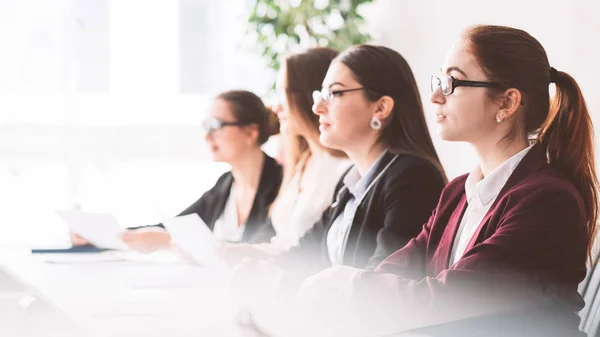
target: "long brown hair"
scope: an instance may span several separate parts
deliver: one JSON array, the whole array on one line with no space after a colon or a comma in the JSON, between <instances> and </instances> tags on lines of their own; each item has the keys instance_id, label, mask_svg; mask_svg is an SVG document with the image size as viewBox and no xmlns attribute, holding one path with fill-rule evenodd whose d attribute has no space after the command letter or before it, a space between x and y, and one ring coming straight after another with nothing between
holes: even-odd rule
<instances>
[{"instance_id":1,"label":"long brown hair","mask_svg":"<svg viewBox=\"0 0 600 337\"><path fill-rule=\"evenodd\" d=\"M392 153L409 153L427 159L438 168L444 180L447 181L444 171L431 138L425 118L423 107L416 81L412 71L406 60L396 51L382 46L366 45L357 45L340 54L337 59L351 70L356 80L366 89L364 93L369 101L373 102L384 96L390 96L394 101L393 110L383 123L379 141L385 145Z\"/></svg>"},{"instance_id":2,"label":"long brown hair","mask_svg":"<svg viewBox=\"0 0 600 337\"><path fill-rule=\"evenodd\" d=\"M593 125L584 99L577 83L569 74L555 69L550 66L545 50L539 41L523 30L502 26L478 25L465 31L464 36L472 52L491 81L499 83L504 88L515 88L521 91L524 105L519 127L523 127L528 134L546 147L548 162L571 180L583 198L587 215L587 226L589 242L587 249L590 258L596 230L596 223L598 216L598 180L595 169ZM555 94L550 100L549 87L550 82L555 82ZM499 90L490 90L490 95L496 95Z\"/></svg>"},{"instance_id":3,"label":"long brown hair","mask_svg":"<svg viewBox=\"0 0 600 337\"><path fill-rule=\"evenodd\" d=\"M308 141L320 146L319 119L312 111L313 100L312 95L313 91L320 90L326 74L331 63L339 53L331 48L311 48L304 51L287 55L284 59L283 66L285 70L286 80L285 96L290 112L290 117L302 135L288 135L285 140L284 155L284 176L281 191L285 189L287 184L297 170L303 171L303 166L311 155L308 145ZM321 146L328 153L337 157L345 157L345 153Z\"/></svg>"}]
</instances>

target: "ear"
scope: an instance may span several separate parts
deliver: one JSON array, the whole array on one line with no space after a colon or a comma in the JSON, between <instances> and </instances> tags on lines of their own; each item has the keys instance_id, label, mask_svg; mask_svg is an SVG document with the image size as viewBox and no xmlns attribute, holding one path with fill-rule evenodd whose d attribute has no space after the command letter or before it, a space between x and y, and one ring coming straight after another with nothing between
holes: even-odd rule
<instances>
[{"instance_id":1,"label":"ear","mask_svg":"<svg viewBox=\"0 0 600 337\"><path fill-rule=\"evenodd\" d=\"M257 124L251 124L244 127L245 132L247 136L247 143L248 145L252 145L258 142L259 134L259 128Z\"/></svg>"},{"instance_id":2,"label":"ear","mask_svg":"<svg viewBox=\"0 0 600 337\"><path fill-rule=\"evenodd\" d=\"M515 116L521 106L522 98L521 92L515 88L510 88L500 95L499 102L499 108L496 116L495 117L500 120L506 120L511 118Z\"/></svg>"},{"instance_id":3,"label":"ear","mask_svg":"<svg viewBox=\"0 0 600 337\"><path fill-rule=\"evenodd\" d=\"M389 96L382 96L378 101L374 103L376 108L374 113L373 116L382 121L388 118L391 114L395 104L394 99Z\"/></svg>"}]
</instances>

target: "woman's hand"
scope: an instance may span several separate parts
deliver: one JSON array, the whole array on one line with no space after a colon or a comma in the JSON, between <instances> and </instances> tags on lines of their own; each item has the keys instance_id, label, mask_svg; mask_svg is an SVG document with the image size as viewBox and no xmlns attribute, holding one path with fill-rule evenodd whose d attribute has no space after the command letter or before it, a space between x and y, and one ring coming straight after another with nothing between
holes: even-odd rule
<instances>
[{"instance_id":1,"label":"woman's hand","mask_svg":"<svg viewBox=\"0 0 600 337\"><path fill-rule=\"evenodd\" d=\"M167 249L171 248L171 238L168 232L161 228L151 227L153 228L147 228L135 230L131 230L124 232L119 236L121 240L134 250L143 253L148 253L163 249Z\"/></svg>"},{"instance_id":2,"label":"woman's hand","mask_svg":"<svg viewBox=\"0 0 600 337\"><path fill-rule=\"evenodd\" d=\"M70 235L70 239L72 246L76 247L80 246L84 246L89 244L89 241L80 236L76 234L71 232Z\"/></svg>"}]
</instances>

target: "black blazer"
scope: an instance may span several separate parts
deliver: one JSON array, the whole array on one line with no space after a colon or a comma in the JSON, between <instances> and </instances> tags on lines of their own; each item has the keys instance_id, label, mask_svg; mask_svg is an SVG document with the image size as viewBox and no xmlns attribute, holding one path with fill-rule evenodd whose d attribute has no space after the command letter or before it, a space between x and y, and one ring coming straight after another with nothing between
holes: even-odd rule
<instances>
[{"instance_id":1,"label":"black blazer","mask_svg":"<svg viewBox=\"0 0 600 337\"><path fill-rule=\"evenodd\" d=\"M265 158L259 184L251 210L246 223L242 239L242 242L255 243L268 242L275 232L269 219L269 209L278 194L282 179L282 167L272 158L265 154ZM231 171L223 174L212 188L206 192L195 202L190 206L181 212L178 216L186 215L194 213L198 214L211 230L213 229L216 221L222 214L229 196L234 179ZM154 226L163 227L162 223ZM131 228L136 229L143 227Z\"/></svg>"},{"instance_id":2,"label":"black blazer","mask_svg":"<svg viewBox=\"0 0 600 337\"><path fill-rule=\"evenodd\" d=\"M399 155L367 193L358 207L350 229L343 254L343 264L359 268L372 269L392 253L401 248L420 233L422 226L426 223L437 203L445 182L442 173L429 161L413 155ZM300 241L299 245L280 255L277 259L277 263L287 268L303 268L310 264L310 269L323 269L331 266L327 245L327 234L336 219L343 211L351 196L343 181L350 169L341 178L336 187L333 203L323 214L321 219ZM387 152L376 168L375 177L392 161L395 155Z\"/></svg>"}]
</instances>

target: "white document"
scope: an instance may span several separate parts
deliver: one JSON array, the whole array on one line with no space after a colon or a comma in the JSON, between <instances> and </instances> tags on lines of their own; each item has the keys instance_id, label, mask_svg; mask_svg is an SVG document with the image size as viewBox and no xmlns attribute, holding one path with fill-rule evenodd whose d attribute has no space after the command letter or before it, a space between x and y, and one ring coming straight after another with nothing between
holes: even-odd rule
<instances>
[{"instance_id":1,"label":"white document","mask_svg":"<svg viewBox=\"0 0 600 337\"><path fill-rule=\"evenodd\" d=\"M116 251L104 251L106 252L92 253L87 253L83 254L79 253L62 253L54 254L50 253L38 254L34 254L34 259L41 262L56 264L87 264L96 263L119 262L126 261L126 259L120 255L114 254Z\"/></svg>"},{"instance_id":2,"label":"white document","mask_svg":"<svg viewBox=\"0 0 600 337\"><path fill-rule=\"evenodd\" d=\"M196 262L201 265L208 266L220 266L222 261L218 257L216 250L218 243L213 234L206 224L197 214L193 213L188 215L171 218L167 218L163 220L163 224L171 237L172 244L190 256Z\"/></svg>"},{"instance_id":3,"label":"white document","mask_svg":"<svg viewBox=\"0 0 600 337\"><path fill-rule=\"evenodd\" d=\"M102 214L86 213L79 211L57 211L57 214L66 220L70 231L81 236L87 240L93 245L99 248L123 250L129 250L129 247L119 239L119 234L125 230L117 221L115 217L111 214Z\"/></svg>"}]
</instances>

